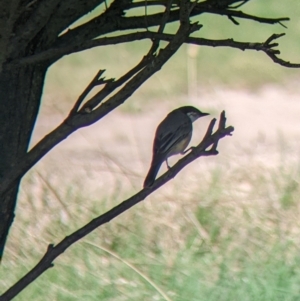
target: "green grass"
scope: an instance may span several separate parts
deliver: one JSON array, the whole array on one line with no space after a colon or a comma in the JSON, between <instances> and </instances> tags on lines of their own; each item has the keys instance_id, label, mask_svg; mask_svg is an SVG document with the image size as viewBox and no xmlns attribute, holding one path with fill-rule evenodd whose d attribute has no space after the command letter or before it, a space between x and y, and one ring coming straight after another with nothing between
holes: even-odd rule
<instances>
[{"instance_id":1,"label":"green grass","mask_svg":"<svg viewBox=\"0 0 300 301\"><path fill-rule=\"evenodd\" d=\"M55 267L49 270L19 295L15 300L191 300L233 300L266 301L299 300L300 287L299 220L300 207L298 202L300 174L299 164L285 162L282 157L274 169L253 164L229 167L227 163L220 164L202 177L202 184L195 189L165 194L157 193L110 223L98 229L69 249L55 261ZM126 190L116 192L117 200L102 192L102 199L89 199L81 194L77 184L57 186L54 194L51 176L42 178L40 173L32 171L23 183L16 220L10 235L4 260L0 270L1 291L7 288L38 262L50 242L56 243L89 220L109 209L131 192Z\"/></svg>"}]
</instances>

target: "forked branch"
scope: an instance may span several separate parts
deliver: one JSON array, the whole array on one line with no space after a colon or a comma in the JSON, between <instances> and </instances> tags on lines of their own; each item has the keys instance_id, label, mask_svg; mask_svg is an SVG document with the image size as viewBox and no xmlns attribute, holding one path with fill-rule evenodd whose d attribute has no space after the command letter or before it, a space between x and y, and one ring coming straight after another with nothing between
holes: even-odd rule
<instances>
[{"instance_id":1,"label":"forked branch","mask_svg":"<svg viewBox=\"0 0 300 301\"><path fill-rule=\"evenodd\" d=\"M202 27L198 23L190 24L189 19L191 4L188 0L184 0L180 15L180 26L178 30L166 47L162 49L156 54L152 54L152 47L147 55L138 64L116 81L112 79L106 80L100 76L104 72L100 70L85 90L78 99L73 108L63 123L46 136L39 142L18 162L13 167L6 175L5 178L0 178L0 196L2 195L35 164L47 153L54 147L72 133L82 127L90 125L98 121L123 103L148 79L161 68L180 47L188 36ZM102 90L89 100L85 101L87 95L97 84L104 84ZM118 88L121 88L116 92L114 91ZM108 98L105 102L106 97Z\"/></svg>"},{"instance_id":2,"label":"forked branch","mask_svg":"<svg viewBox=\"0 0 300 301\"><path fill-rule=\"evenodd\" d=\"M7 67L12 68L19 64L37 64L45 62L54 62L63 56L95 47L131 42L146 39L156 40L152 48L157 48L159 41L165 39L162 35L166 25L180 20L180 13L181 1L175 0L141 1L136 2L119 0L112 2L111 6L102 13L91 20L85 23L67 31L57 37L53 43L41 51L30 56L15 59L7 61ZM285 27L284 22L290 19L286 17L278 18L268 18L250 15L236 9L250 0L244 0L240 1L234 0L209 0L201 2L197 1L192 2L193 8L189 16L200 16L207 13L217 15L227 16L234 24L239 25L238 19L245 19L267 24L279 24ZM124 13L139 7L152 6L165 7L165 11L144 16L133 16L127 17ZM270 56L274 62L286 67L297 66L275 56L271 52ZM123 32L127 30L134 31L128 34L122 34L118 36L106 37L105 36L114 32ZM157 32L149 32L148 29L154 26L160 26ZM215 41L215 46L223 46L221 45L217 45L218 41ZM228 47L236 47L228 44ZM107 22L108 18L112 22ZM189 41L184 42L189 43Z\"/></svg>"},{"instance_id":3,"label":"forked branch","mask_svg":"<svg viewBox=\"0 0 300 301\"><path fill-rule=\"evenodd\" d=\"M132 33L114 37L105 37L90 41L83 42L80 47L73 45L69 45L66 47L57 48L24 58L18 61L12 62L12 64L26 64L39 63L57 56L61 56L101 46L110 45L146 39L167 41L171 41L174 37L174 35L164 33L149 31ZM290 68L299 68L300 64L287 61L278 57L280 50L274 48L280 45L277 43L271 43L285 35L284 32L280 34L273 34L264 42L241 42L230 39L217 40L194 37L187 37L184 42L190 44L213 47L225 47L234 48L242 50L253 50L265 52L274 62L282 66Z\"/></svg>"},{"instance_id":4,"label":"forked branch","mask_svg":"<svg viewBox=\"0 0 300 301\"><path fill-rule=\"evenodd\" d=\"M235 129L231 126L226 127L226 121L225 112L223 111L220 116L219 126L217 130L213 132L216 119L212 120L203 139L190 153L180 160L169 170L155 181L154 185L150 188L143 189L139 192L102 215L97 217L84 226L65 238L56 245L50 244L45 254L35 267L31 270L15 284L10 288L0 297L0 301L8 301L12 299L37 278L50 268L54 266L53 261L72 245L76 242L90 233L97 228L115 218L146 198L146 197L176 176L185 166L202 156L218 155L217 146L219 141L226 136L231 135L234 130Z\"/></svg>"}]
</instances>

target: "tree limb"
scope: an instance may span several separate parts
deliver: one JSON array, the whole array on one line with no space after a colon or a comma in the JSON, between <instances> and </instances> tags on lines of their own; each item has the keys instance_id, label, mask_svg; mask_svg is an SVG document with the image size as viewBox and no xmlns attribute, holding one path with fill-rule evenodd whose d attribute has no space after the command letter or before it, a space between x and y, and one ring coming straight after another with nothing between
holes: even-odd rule
<instances>
[{"instance_id":1,"label":"tree limb","mask_svg":"<svg viewBox=\"0 0 300 301\"><path fill-rule=\"evenodd\" d=\"M98 36L116 31L121 30L122 24L127 18L124 18L124 10L129 8L129 2L132 1L124 0L115 0L106 11L98 16L87 22L74 28L68 30L58 38L56 42L53 46L66 45L70 43L76 42L80 42L82 40L92 39ZM143 25L142 27L145 28L145 18L141 16L142 20L141 21ZM163 13L159 14L162 18ZM160 18L157 22L160 22Z\"/></svg>"},{"instance_id":2,"label":"tree limb","mask_svg":"<svg viewBox=\"0 0 300 301\"><path fill-rule=\"evenodd\" d=\"M70 115L73 115L77 113L81 105L89 93L90 92L97 86L102 85L106 83L112 82L115 80L113 79L105 80L105 78L101 78L102 74L106 71L104 70L99 70L96 75L90 83L79 97L72 109L71 108Z\"/></svg>"},{"instance_id":3,"label":"tree limb","mask_svg":"<svg viewBox=\"0 0 300 301\"><path fill-rule=\"evenodd\" d=\"M223 111L220 116L220 119L218 128L213 134L213 129L217 119L212 120L202 141L195 147L193 147L191 152L180 160L169 170L155 181L152 187L143 189L139 192L102 215L94 219L84 226L63 239L56 245L50 244L45 254L35 267L31 270L1 296L0 297L0 301L8 301L12 299L37 278L50 268L54 266L53 261L73 244L93 231L97 228L113 219L126 211L138 203L142 201L148 196L173 178L186 166L201 156L210 156L219 154L216 148L220 139L232 134L235 129L231 126L226 127L226 121L225 112Z\"/></svg>"},{"instance_id":4,"label":"tree limb","mask_svg":"<svg viewBox=\"0 0 300 301\"><path fill-rule=\"evenodd\" d=\"M281 52L277 49L273 49L279 45L278 43L271 43L275 40L285 35L286 34L273 34L264 42L258 42L254 43L242 42L235 41L232 39L218 40L214 40L192 37L188 37L186 42L192 44L215 47L229 47L239 49L243 51L248 50L252 50L261 51L268 55L273 61L273 62L285 67L292 68L300 68L300 63L292 63L284 60L278 57Z\"/></svg>"},{"instance_id":5,"label":"tree limb","mask_svg":"<svg viewBox=\"0 0 300 301\"><path fill-rule=\"evenodd\" d=\"M0 4L0 29L1 27L0 34L0 72L1 72L3 62L5 62L7 58L7 48L6 46L9 41L11 34L12 36L14 24L18 15L19 4L20 0L11 0L9 4L5 1L1 1Z\"/></svg>"},{"instance_id":6,"label":"tree limb","mask_svg":"<svg viewBox=\"0 0 300 301\"><path fill-rule=\"evenodd\" d=\"M76 113L80 112L84 114L87 113L91 113L109 94L124 84L128 81L135 75L137 74L153 61L155 57L153 54L153 46L152 46L147 55L143 57L143 59L134 67L128 72L117 80L111 79L108 81L104 88L97 93L91 98L87 101L85 103L80 111L78 109L76 112L74 107L71 112Z\"/></svg>"},{"instance_id":7,"label":"tree limb","mask_svg":"<svg viewBox=\"0 0 300 301\"><path fill-rule=\"evenodd\" d=\"M38 1L38 6L33 11L30 18L26 22L26 23L16 28L15 36L11 39L10 48L12 53L14 52L16 47L21 49L25 49L31 40L35 38L37 33L41 31L47 23L53 13L61 0L54 0L50 1L46 0L41 0L43 1Z\"/></svg>"},{"instance_id":8,"label":"tree limb","mask_svg":"<svg viewBox=\"0 0 300 301\"><path fill-rule=\"evenodd\" d=\"M171 8L173 0L168 0L165 11L161 20L161 23L157 32L157 33L162 34L164 31L166 24L167 24L170 13ZM158 49L159 45L160 39L155 39L154 37L153 41L154 40L152 47L152 51L153 53ZM147 19L147 16L146 17ZM148 31L148 28L147 29Z\"/></svg>"},{"instance_id":9,"label":"tree limb","mask_svg":"<svg viewBox=\"0 0 300 301\"><path fill-rule=\"evenodd\" d=\"M61 1L55 13L51 17L47 25L47 28L50 28L52 33L57 37L59 33L60 33L77 20L91 11L97 6L101 5L105 0L88 0L90 1L82 0L65 0Z\"/></svg>"},{"instance_id":10,"label":"tree limb","mask_svg":"<svg viewBox=\"0 0 300 301\"><path fill-rule=\"evenodd\" d=\"M206 7L201 3L196 6L195 10L195 14L206 13L208 13L220 15L224 15L229 17L233 17L243 19L255 21L260 23L271 24L279 24L285 27L282 23L282 22L291 20L287 17L277 18L270 18L260 17L248 14L245 13L241 11L237 11L232 9L216 8Z\"/></svg>"},{"instance_id":11,"label":"tree limb","mask_svg":"<svg viewBox=\"0 0 300 301\"><path fill-rule=\"evenodd\" d=\"M145 67L137 65L143 69L140 70L132 69L117 81L118 84L122 84L127 81L125 85L115 94L97 108L89 113L85 110L81 110L74 114L72 114L76 111L73 107L72 113L66 118L66 120L34 146L20 161L16 163L4 177L0 179L0 197L36 163L57 144L66 138L75 131L80 128L94 123L102 118L119 106L129 97L150 77L159 70L180 47L188 36L193 32L199 29L201 26L197 24L189 24L189 20L186 16L190 10L189 1L185 0L187 4L182 6L185 13L181 13L181 24L176 34L170 43L156 55L146 60L147 64ZM100 103L107 94L112 93L111 86L114 83L108 82L103 89L105 93L98 92L93 101L93 106ZM132 75L132 70L137 73ZM186 5L188 8L184 9Z\"/></svg>"},{"instance_id":12,"label":"tree limb","mask_svg":"<svg viewBox=\"0 0 300 301\"><path fill-rule=\"evenodd\" d=\"M107 12L92 19L92 20L74 28L68 31L59 38L54 46L57 47L62 46L66 46L75 41L87 40L88 39L93 39L102 35L117 31L142 29L153 26L159 26L163 17L164 13L155 13L147 16L147 22L145 22L145 17L141 16L125 17L122 15L110 12ZM288 18L267 18L259 17L243 13L242 11L236 11L232 9L226 9L214 8L204 3L195 3L195 6L190 15L193 16L197 16L206 13L216 14L251 20L262 23L269 24L282 24L281 22L290 20ZM168 23L174 22L179 20L179 9L170 11Z\"/></svg>"},{"instance_id":13,"label":"tree limb","mask_svg":"<svg viewBox=\"0 0 300 301\"><path fill-rule=\"evenodd\" d=\"M18 64L34 64L42 62L46 60L53 60L64 55L89 49L100 46L116 44L146 39L154 39L167 41L171 41L174 37L172 34L160 33L149 31L142 32L138 32L114 37L106 37L84 42L79 45L71 45L64 47L51 49L22 59L13 61L9 64L13 65ZM286 34L273 34L264 42L241 42L230 39L216 40L194 37L188 37L185 39L185 43L214 47L229 47L243 50L253 50L265 52L274 62L280 65L291 68L299 68L300 64L295 63L291 63L277 57L281 52L273 47L278 47L278 43L270 43Z\"/></svg>"},{"instance_id":14,"label":"tree limb","mask_svg":"<svg viewBox=\"0 0 300 301\"><path fill-rule=\"evenodd\" d=\"M149 4L164 5L169 13L167 14L165 12L152 14L148 16L142 16L124 17L124 12L136 7L148 4L144 1L138 2L133 2L126 0L122 0L114 1L106 11L93 19L66 32L57 38L57 36L67 23L63 22L63 26L54 24L59 24L58 20L64 18L67 20L75 20L80 11L85 13L96 5L94 1L88 5L84 2L77 0L77 6L70 10L69 2L64 2L57 5L52 1L49 8L43 6L42 3L35 9L32 17L19 31L12 39L11 44L20 43L21 48L40 31L47 19L50 23L42 30L45 30L45 35L52 37L44 47L45 51L37 54L36 61L33 57L21 58L22 63L49 61L51 64L66 54L91 48L97 45L101 46L118 43L133 41L134 34L115 37L92 40L102 35L117 31L132 30L136 30L153 26L158 26L163 22L170 23L179 20L179 8L175 6L175 9L171 10L172 4L177 5L179 1L175 0L167 7L168 1L150 1ZM225 15L236 24L238 24L235 18L243 18L269 24L274 24L289 20L289 18L265 18L249 15L242 12L231 9L215 7L207 1L199 3L195 1L193 10L190 15L194 16L206 13ZM147 36L145 33L136 33L136 39L143 39L142 35ZM16 59L12 62L16 62L17 55L12 55L11 57ZM68 12L66 17L59 14ZM55 9L56 13L51 15L51 12ZM241 1L229 1L232 3Z\"/></svg>"}]
</instances>

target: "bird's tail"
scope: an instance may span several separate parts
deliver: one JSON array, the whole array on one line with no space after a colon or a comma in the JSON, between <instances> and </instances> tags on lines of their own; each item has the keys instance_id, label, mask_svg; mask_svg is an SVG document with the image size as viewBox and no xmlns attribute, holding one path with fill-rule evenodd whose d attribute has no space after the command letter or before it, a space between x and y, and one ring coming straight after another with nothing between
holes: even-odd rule
<instances>
[{"instance_id":1,"label":"bird's tail","mask_svg":"<svg viewBox=\"0 0 300 301\"><path fill-rule=\"evenodd\" d=\"M155 180L157 174L159 170L161 165L163 162L160 160L152 160L152 162L149 170L145 180L144 183L143 187L145 188L150 187L152 186Z\"/></svg>"}]
</instances>

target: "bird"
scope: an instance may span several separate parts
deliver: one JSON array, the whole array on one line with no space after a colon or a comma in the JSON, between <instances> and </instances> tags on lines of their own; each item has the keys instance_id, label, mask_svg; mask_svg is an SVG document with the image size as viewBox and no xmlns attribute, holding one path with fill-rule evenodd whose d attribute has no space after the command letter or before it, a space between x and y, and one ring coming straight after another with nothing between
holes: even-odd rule
<instances>
[{"instance_id":1,"label":"bird","mask_svg":"<svg viewBox=\"0 0 300 301\"><path fill-rule=\"evenodd\" d=\"M192 106L184 106L174 110L168 114L162 122L157 127L153 143L152 155L152 159L149 171L145 179L143 187L148 188L152 186L155 180L157 174L163 162L165 161L169 170L168 157L178 154L183 154L187 152L186 148L191 140L193 129L192 123L199 118L209 115L209 113L205 113Z\"/></svg>"}]
</instances>

